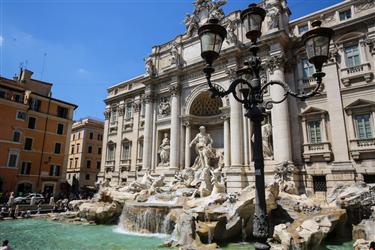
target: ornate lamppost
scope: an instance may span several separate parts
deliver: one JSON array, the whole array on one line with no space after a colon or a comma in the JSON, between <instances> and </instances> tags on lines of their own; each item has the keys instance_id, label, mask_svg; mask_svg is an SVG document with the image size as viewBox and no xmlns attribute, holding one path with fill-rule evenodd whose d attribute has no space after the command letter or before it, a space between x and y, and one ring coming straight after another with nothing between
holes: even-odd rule
<instances>
[{"instance_id":1,"label":"ornate lamppost","mask_svg":"<svg viewBox=\"0 0 375 250\"><path fill-rule=\"evenodd\" d=\"M227 90L221 90L215 87L211 81L211 76L215 71L211 64L219 57L223 41L225 40L227 33L226 29L220 25L218 19L211 19L199 28L198 32L201 44L201 56L206 62L206 66L203 71L205 73L207 81L213 96L223 97L227 95L232 94L237 101L243 104L246 110L245 116L249 118L253 123L254 143L254 158L256 190L256 202L253 226L253 234L256 240L255 249L269 249L270 247L267 242L269 228L267 214L265 196L264 165L261 124L266 114L266 109L271 109L273 105L283 102L289 95L302 100L309 98L318 94L323 78L325 74L322 70L322 66L328 59L329 49L331 38L334 33L332 29L320 27L321 23L319 20L312 23L313 29L305 33L302 37L310 64L314 64L316 72L313 76L317 83L315 89L308 93L303 93L295 92L289 88L287 83L280 81L271 81L262 85L260 79L261 61L257 54L258 50L257 41L261 36L261 31L262 23L266 15L266 11L255 4L250 4L248 8L241 12L241 19L246 31L246 37L251 40L250 50L251 55L242 68L236 71L238 78L232 82ZM284 94L282 100L274 100L266 101L262 98L270 85L278 85L283 88Z\"/></svg>"}]
</instances>

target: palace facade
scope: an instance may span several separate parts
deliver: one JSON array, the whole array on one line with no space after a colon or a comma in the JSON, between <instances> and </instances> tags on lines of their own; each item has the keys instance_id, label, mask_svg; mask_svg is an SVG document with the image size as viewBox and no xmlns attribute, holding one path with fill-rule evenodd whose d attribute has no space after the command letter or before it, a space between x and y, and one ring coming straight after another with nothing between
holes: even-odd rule
<instances>
[{"instance_id":1,"label":"palace facade","mask_svg":"<svg viewBox=\"0 0 375 250\"><path fill-rule=\"evenodd\" d=\"M19 194L26 194L32 192L39 192L53 194L66 190L65 171L73 115L76 105L60 100L51 97L52 84L32 79L33 72L26 69L21 69L20 75L10 79L0 77L0 188L0 192L6 193L14 191Z\"/></svg>"},{"instance_id":2,"label":"palace facade","mask_svg":"<svg viewBox=\"0 0 375 250\"><path fill-rule=\"evenodd\" d=\"M336 32L330 47L331 57L322 69L326 74L320 94L306 101L300 101L290 98L280 104L274 104L263 127L263 134L266 181L272 180L277 165L286 164L294 167L294 180L300 191L309 194L324 193L338 183L351 183L356 181L375 182L375 87L374 77L375 57L375 0L346 0L338 4L294 20L289 20L291 13L285 0L265 0L261 3L268 12L262 28L262 36L259 41L261 57L264 65L262 75L263 81L276 80L287 82L292 90L307 92L317 86L313 77L314 67L307 61L304 47L300 36L311 28L311 23L317 19L322 20L322 26L331 27ZM150 169L155 175L163 173L170 179L178 171L192 166L197 155L190 143L197 133L200 126L205 126L213 141L212 145L221 156L222 171L225 177L228 192L238 190L254 183L253 153L252 146L252 124L244 115L244 108L233 97L212 99L203 72L204 62L200 56L200 43L196 29L207 20L208 6L221 15L221 9L213 1L202 1L195 4L195 11L185 19L186 33L162 45L154 46L146 62L146 74L109 87L106 102L102 162L99 180L115 185L133 181L145 171ZM246 39L240 19L240 11L235 11L224 17L220 23L227 28L228 36L223 45L221 56L217 61L212 79L217 86L226 89L235 77L234 72L250 54L246 46L251 42ZM267 91L266 100L280 100L285 94L280 86L273 86ZM169 163L161 162L160 151L165 133L169 139Z\"/></svg>"}]
</instances>

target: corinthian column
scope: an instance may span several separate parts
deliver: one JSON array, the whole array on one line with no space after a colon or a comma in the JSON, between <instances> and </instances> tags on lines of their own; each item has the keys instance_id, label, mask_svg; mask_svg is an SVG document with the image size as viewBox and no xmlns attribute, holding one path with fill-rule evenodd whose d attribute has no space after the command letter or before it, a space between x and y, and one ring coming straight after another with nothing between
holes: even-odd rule
<instances>
[{"instance_id":1,"label":"corinthian column","mask_svg":"<svg viewBox=\"0 0 375 250\"><path fill-rule=\"evenodd\" d=\"M274 157L275 161L279 162L286 161L291 161L291 150L291 142L289 122L289 117L288 100L286 100L279 104L274 105L271 112L272 124L273 147ZM285 82L284 69L284 63L285 61L283 55L278 55L273 57L268 61L268 65L270 76L270 80L281 81ZM272 85L270 91L272 100L282 100L285 93L283 87L276 85Z\"/></svg>"},{"instance_id":2,"label":"corinthian column","mask_svg":"<svg viewBox=\"0 0 375 250\"><path fill-rule=\"evenodd\" d=\"M170 138L171 136L170 143L171 148L170 155L170 168L178 168L179 166L179 151L180 145L179 147L180 135L180 89L178 85L172 85L168 88L171 94L171 133Z\"/></svg>"},{"instance_id":3,"label":"corinthian column","mask_svg":"<svg viewBox=\"0 0 375 250\"><path fill-rule=\"evenodd\" d=\"M223 119L224 127L224 165L225 167L229 167L230 165L230 152L231 154L230 145L230 117L229 113L225 113L227 114L223 114L221 118Z\"/></svg>"},{"instance_id":4,"label":"corinthian column","mask_svg":"<svg viewBox=\"0 0 375 250\"><path fill-rule=\"evenodd\" d=\"M143 169L150 169L151 167L152 147L152 132L153 124L152 117L153 97L149 92L147 95L146 93L144 97L145 99L145 115L144 136L144 140L143 157L143 161L142 159L143 165Z\"/></svg>"},{"instance_id":5,"label":"corinthian column","mask_svg":"<svg viewBox=\"0 0 375 250\"><path fill-rule=\"evenodd\" d=\"M190 147L191 137L191 126L189 122L186 122L185 125L186 129L185 130L185 169L191 167L191 151Z\"/></svg>"}]
</instances>

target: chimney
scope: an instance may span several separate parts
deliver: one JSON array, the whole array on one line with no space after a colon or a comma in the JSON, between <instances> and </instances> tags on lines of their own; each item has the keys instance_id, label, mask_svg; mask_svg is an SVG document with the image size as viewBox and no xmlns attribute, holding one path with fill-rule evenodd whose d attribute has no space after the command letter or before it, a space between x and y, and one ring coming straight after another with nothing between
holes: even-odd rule
<instances>
[{"instance_id":1,"label":"chimney","mask_svg":"<svg viewBox=\"0 0 375 250\"><path fill-rule=\"evenodd\" d=\"M31 77L33 74L33 72L24 68L22 69L21 70L21 71L19 79L20 82L26 82L26 81L31 79Z\"/></svg>"}]
</instances>

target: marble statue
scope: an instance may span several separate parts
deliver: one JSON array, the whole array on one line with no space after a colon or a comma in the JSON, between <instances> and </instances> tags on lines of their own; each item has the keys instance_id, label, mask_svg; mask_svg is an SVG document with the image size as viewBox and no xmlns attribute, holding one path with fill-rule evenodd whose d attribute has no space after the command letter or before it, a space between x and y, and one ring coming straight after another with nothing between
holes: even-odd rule
<instances>
[{"instance_id":1,"label":"marble statue","mask_svg":"<svg viewBox=\"0 0 375 250\"><path fill-rule=\"evenodd\" d=\"M275 29L279 29L279 23L280 11L278 7L272 6L268 8L267 9L267 14L268 18L267 25L269 30Z\"/></svg>"},{"instance_id":2,"label":"marble statue","mask_svg":"<svg viewBox=\"0 0 375 250\"><path fill-rule=\"evenodd\" d=\"M165 186L165 178L164 174L161 174L160 176L153 180L153 181L150 188L150 192L151 194L157 192L158 192L161 187Z\"/></svg>"},{"instance_id":3,"label":"marble statue","mask_svg":"<svg viewBox=\"0 0 375 250\"><path fill-rule=\"evenodd\" d=\"M200 183L200 184L197 191L198 192L200 197L205 197L210 195L212 191L213 188L211 180L211 173L210 168L209 166L205 166L200 173L199 179Z\"/></svg>"},{"instance_id":4,"label":"marble statue","mask_svg":"<svg viewBox=\"0 0 375 250\"><path fill-rule=\"evenodd\" d=\"M187 14L186 14L184 22L185 26L187 30L186 35L188 37L192 37L193 33L197 30L199 26L198 21L195 15Z\"/></svg>"},{"instance_id":5,"label":"marble statue","mask_svg":"<svg viewBox=\"0 0 375 250\"><path fill-rule=\"evenodd\" d=\"M154 182L154 178L151 175L151 174L150 170L147 170L140 181L136 180L129 184L128 188L127 186L127 191L136 192L141 192L139 191L145 190L151 187L152 183Z\"/></svg>"},{"instance_id":6,"label":"marble statue","mask_svg":"<svg viewBox=\"0 0 375 250\"><path fill-rule=\"evenodd\" d=\"M190 146L191 148L194 144L197 155L197 158L196 158L192 167L193 170L197 170L205 167L209 167L209 159L215 157L215 153L213 148L212 147L213 140L212 139L210 135L206 132L206 128L204 126L200 126L199 129L200 132L197 134L195 138L191 141Z\"/></svg>"},{"instance_id":7,"label":"marble statue","mask_svg":"<svg viewBox=\"0 0 375 250\"><path fill-rule=\"evenodd\" d=\"M216 168L212 173L212 177L211 180L213 188L211 195L213 195L219 193L225 193L225 179L220 168Z\"/></svg>"},{"instance_id":8,"label":"marble statue","mask_svg":"<svg viewBox=\"0 0 375 250\"><path fill-rule=\"evenodd\" d=\"M237 26L236 21L228 19L228 23L227 23L226 27L228 34L227 32L227 37L226 41L228 44L232 43L237 44L238 42L238 38L236 34L236 32Z\"/></svg>"},{"instance_id":9,"label":"marble statue","mask_svg":"<svg viewBox=\"0 0 375 250\"><path fill-rule=\"evenodd\" d=\"M161 144L160 144L158 153L159 153L160 158L160 162L159 166L162 165L167 165L169 164L170 152L170 141L168 137L168 133L164 133L164 137Z\"/></svg>"},{"instance_id":10,"label":"marble statue","mask_svg":"<svg viewBox=\"0 0 375 250\"><path fill-rule=\"evenodd\" d=\"M209 19L213 18L216 19L220 20L224 18L226 16L221 8L221 7L227 3L227 0L219 0L215 1L209 1Z\"/></svg>"},{"instance_id":11,"label":"marble statue","mask_svg":"<svg viewBox=\"0 0 375 250\"><path fill-rule=\"evenodd\" d=\"M179 51L177 47L177 43L173 41L170 52L171 57L170 59L171 65L177 65L175 66L180 67L182 64L182 56L179 52Z\"/></svg>"},{"instance_id":12,"label":"marble statue","mask_svg":"<svg viewBox=\"0 0 375 250\"><path fill-rule=\"evenodd\" d=\"M31 197L30 201L30 205L33 206L34 206L36 201L35 202L36 199L34 195L33 197Z\"/></svg>"},{"instance_id":13,"label":"marble statue","mask_svg":"<svg viewBox=\"0 0 375 250\"><path fill-rule=\"evenodd\" d=\"M151 57L150 57L146 59L145 60L145 65L146 75L150 76L154 76L155 74L155 67L153 61Z\"/></svg>"},{"instance_id":14,"label":"marble statue","mask_svg":"<svg viewBox=\"0 0 375 250\"><path fill-rule=\"evenodd\" d=\"M159 115L164 116L166 116L170 114L171 110L170 102L164 98L160 101L159 107L159 111L158 109Z\"/></svg>"},{"instance_id":15,"label":"marble statue","mask_svg":"<svg viewBox=\"0 0 375 250\"><path fill-rule=\"evenodd\" d=\"M263 151L263 155L265 159L272 159L273 157L272 135L272 126L268 121L268 119L265 119L262 126L262 133Z\"/></svg>"},{"instance_id":16,"label":"marble statue","mask_svg":"<svg viewBox=\"0 0 375 250\"><path fill-rule=\"evenodd\" d=\"M15 199L14 194L14 192L12 192L11 191L10 196L7 203L8 207L9 207L13 206L14 202L14 197Z\"/></svg>"}]
</instances>

